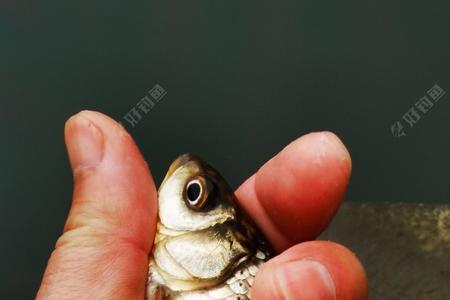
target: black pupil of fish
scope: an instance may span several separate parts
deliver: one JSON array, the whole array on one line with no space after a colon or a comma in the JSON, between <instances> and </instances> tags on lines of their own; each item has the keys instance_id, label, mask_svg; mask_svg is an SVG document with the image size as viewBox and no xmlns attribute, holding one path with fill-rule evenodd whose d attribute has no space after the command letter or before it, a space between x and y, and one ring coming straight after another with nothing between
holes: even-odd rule
<instances>
[{"instance_id":1,"label":"black pupil of fish","mask_svg":"<svg viewBox=\"0 0 450 300\"><path fill-rule=\"evenodd\" d=\"M201 190L200 184L196 182L191 184L190 184L187 189L187 197L190 202L195 202L199 198Z\"/></svg>"}]
</instances>

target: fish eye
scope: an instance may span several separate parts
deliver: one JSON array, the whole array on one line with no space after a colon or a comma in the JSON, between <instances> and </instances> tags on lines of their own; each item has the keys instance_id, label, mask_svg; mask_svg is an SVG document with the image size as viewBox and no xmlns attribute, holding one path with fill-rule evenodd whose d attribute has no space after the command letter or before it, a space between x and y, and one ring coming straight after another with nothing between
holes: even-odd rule
<instances>
[{"instance_id":1,"label":"fish eye","mask_svg":"<svg viewBox=\"0 0 450 300\"><path fill-rule=\"evenodd\" d=\"M189 203L190 204L195 206L196 205L200 202L200 200L202 197L203 188L201 183L198 179L194 179L189 182L186 187L186 197Z\"/></svg>"}]
</instances>

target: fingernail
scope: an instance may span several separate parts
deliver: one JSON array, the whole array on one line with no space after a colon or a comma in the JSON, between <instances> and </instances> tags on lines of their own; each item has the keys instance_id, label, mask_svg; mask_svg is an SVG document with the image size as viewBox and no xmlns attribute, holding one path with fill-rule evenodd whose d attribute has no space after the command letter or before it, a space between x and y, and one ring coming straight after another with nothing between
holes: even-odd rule
<instances>
[{"instance_id":1,"label":"fingernail","mask_svg":"<svg viewBox=\"0 0 450 300\"><path fill-rule=\"evenodd\" d=\"M65 135L67 148L71 165L74 172L79 169L82 168L94 166L100 163L103 157L104 147L103 148L104 140L103 135L100 129L96 126L94 122L85 117L81 114L77 114L69 119L66 124Z\"/></svg>"},{"instance_id":2,"label":"fingernail","mask_svg":"<svg viewBox=\"0 0 450 300\"><path fill-rule=\"evenodd\" d=\"M319 135L319 139L322 143L324 148L328 150L333 150L335 154L336 153L339 153L341 161L351 161L349 153L347 149L340 138L333 133L329 131L322 131L324 132L319 132L320 136Z\"/></svg>"},{"instance_id":3,"label":"fingernail","mask_svg":"<svg viewBox=\"0 0 450 300\"><path fill-rule=\"evenodd\" d=\"M336 289L332 278L326 267L318 261L303 259L305 260L287 262L280 265L275 269L275 276L278 289L286 300L297 299L295 300L306 299L311 299L332 300L336 299Z\"/></svg>"}]
</instances>

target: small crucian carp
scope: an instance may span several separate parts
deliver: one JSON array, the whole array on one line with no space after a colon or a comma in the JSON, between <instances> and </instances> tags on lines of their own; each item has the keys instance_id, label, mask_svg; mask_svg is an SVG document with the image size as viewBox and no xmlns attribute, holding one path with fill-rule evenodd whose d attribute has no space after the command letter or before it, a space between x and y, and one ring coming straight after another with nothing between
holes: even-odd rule
<instances>
[{"instance_id":1,"label":"small crucian carp","mask_svg":"<svg viewBox=\"0 0 450 300\"><path fill-rule=\"evenodd\" d=\"M213 168L194 155L184 154L176 159L171 165L158 191L158 220L155 241L150 258L147 289L147 300L214 300L237 299L242 300L251 299L250 290L257 272L262 264L271 257L272 250L256 226L239 207L235 196L232 190L220 174Z\"/></svg>"}]
</instances>

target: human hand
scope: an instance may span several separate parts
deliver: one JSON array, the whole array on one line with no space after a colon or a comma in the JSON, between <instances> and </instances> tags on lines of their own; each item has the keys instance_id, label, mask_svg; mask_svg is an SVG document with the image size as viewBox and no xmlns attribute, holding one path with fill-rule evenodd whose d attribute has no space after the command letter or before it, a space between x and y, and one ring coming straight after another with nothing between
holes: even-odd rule
<instances>
[{"instance_id":1,"label":"human hand","mask_svg":"<svg viewBox=\"0 0 450 300\"><path fill-rule=\"evenodd\" d=\"M72 205L62 236L58 240L49 261L37 296L38 300L59 299L113 299L144 300L149 255L155 235L157 191L147 165L129 134L117 123L105 115L96 112L84 111L69 119L65 128L65 139L74 176L74 189ZM294 141L268 162L237 189L236 194L242 206L255 221L275 248L280 254L269 261L259 271L252 289L252 298L258 300L281 299L360 300L367 299L367 281L363 268L353 253L341 245L324 241L311 241L326 227L336 211L344 194L351 171L351 160L346 148L333 133L311 133Z\"/></svg>"}]
</instances>

